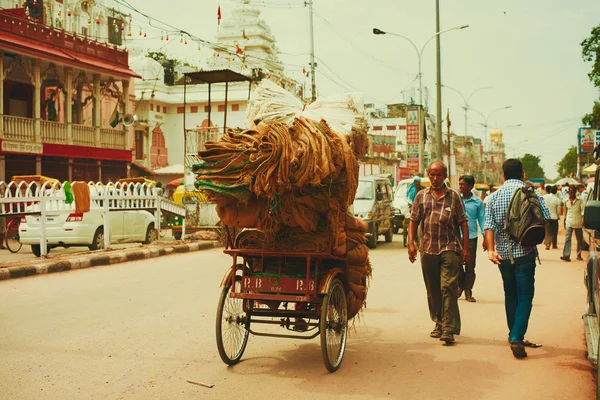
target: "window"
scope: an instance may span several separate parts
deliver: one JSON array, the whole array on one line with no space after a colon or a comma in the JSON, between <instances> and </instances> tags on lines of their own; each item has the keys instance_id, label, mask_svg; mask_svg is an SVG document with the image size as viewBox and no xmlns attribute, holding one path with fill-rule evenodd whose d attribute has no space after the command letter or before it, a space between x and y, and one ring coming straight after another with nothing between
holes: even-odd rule
<instances>
[{"instance_id":1,"label":"window","mask_svg":"<svg viewBox=\"0 0 600 400\"><path fill-rule=\"evenodd\" d=\"M394 126L387 126L387 130L395 130L396 128L395 124Z\"/></svg>"},{"instance_id":2,"label":"window","mask_svg":"<svg viewBox=\"0 0 600 400\"><path fill-rule=\"evenodd\" d=\"M135 131L135 159L138 160L143 160L144 158L144 132L142 131Z\"/></svg>"},{"instance_id":3,"label":"window","mask_svg":"<svg viewBox=\"0 0 600 400\"><path fill-rule=\"evenodd\" d=\"M197 106L191 106L191 113L196 113L198 112L198 108L200 107Z\"/></svg>"},{"instance_id":4,"label":"window","mask_svg":"<svg viewBox=\"0 0 600 400\"><path fill-rule=\"evenodd\" d=\"M82 1L81 6L82 11L86 13L89 13L89 6L88 1Z\"/></svg>"},{"instance_id":5,"label":"window","mask_svg":"<svg viewBox=\"0 0 600 400\"><path fill-rule=\"evenodd\" d=\"M240 107L240 105L238 104L233 104L232 107L232 111L239 111Z\"/></svg>"},{"instance_id":6,"label":"window","mask_svg":"<svg viewBox=\"0 0 600 400\"><path fill-rule=\"evenodd\" d=\"M165 113L166 115L167 111L167 107L165 106L163 106L163 113Z\"/></svg>"},{"instance_id":7,"label":"window","mask_svg":"<svg viewBox=\"0 0 600 400\"><path fill-rule=\"evenodd\" d=\"M179 114L183 114L185 112L185 108L183 107L177 107L177 113Z\"/></svg>"},{"instance_id":8,"label":"window","mask_svg":"<svg viewBox=\"0 0 600 400\"><path fill-rule=\"evenodd\" d=\"M81 33L83 36L87 36L88 34L88 27L82 27L81 29Z\"/></svg>"},{"instance_id":9,"label":"window","mask_svg":"<svg viewBox=\"0 0 600 400\"><path fill-rule=\"evenodd\" d=\"M218 111L220 112L224 112L225 110L225 105L218 105Z\"/></svg>"},{"instance_id":10,"label":"window","mask_svg":"<svg viewBox=\"0 0 600 400\"><path fill-rule=\"evenodd\" d=\"M149 108L150 106L150 111L154 111L154 104L152 103L150 103Z\"/></svg>"},{"instance_id":11,"label":"window","mask_svg":"<svg viewBox=\"0 0 600 400\"><path fill-rule=\"evenodd\" d=\"M380 131L378 130L382 130L382 126L373 126L373 130Z\"/></svg>"},{"instance_id":12,"label":"window","mask_svg":"<svg viewBox=\"0 0 600 400\"><path fill-rule=\"evenodd\" d=\"M208 113L210 108L210 106L206 105L208 106L204 106L204 112Z\"/></svg>"}]
</instances>

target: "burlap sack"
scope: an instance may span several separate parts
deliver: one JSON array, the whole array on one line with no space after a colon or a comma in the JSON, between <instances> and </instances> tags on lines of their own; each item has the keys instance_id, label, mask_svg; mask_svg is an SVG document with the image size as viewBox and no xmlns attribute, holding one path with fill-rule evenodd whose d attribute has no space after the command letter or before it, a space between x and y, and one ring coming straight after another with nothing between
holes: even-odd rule
<instances>
[{"instance_id":1,"label":"burlap sack","mask_svg":"<svg viewBox=\"0 0 600 400\"><path fill-rule=\"evenodd\" d=\"M356 246L351 250L347 251L347 259L349 265L365 265L368 257L368 248L365 244L361 244Z\"/></svg>"}]
</instances>

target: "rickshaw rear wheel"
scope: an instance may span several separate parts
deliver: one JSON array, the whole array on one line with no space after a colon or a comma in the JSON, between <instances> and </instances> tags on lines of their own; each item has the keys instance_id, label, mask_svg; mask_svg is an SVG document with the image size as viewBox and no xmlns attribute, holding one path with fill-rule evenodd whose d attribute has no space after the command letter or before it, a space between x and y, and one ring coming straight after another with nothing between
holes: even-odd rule
<instances>
[{"instance_id":1,"label":"rickshaw rear wheel","mask_svg":"<svg viewBox=\"0 0 600 400\"><path fill-rule=\"evenodd\" d=\"M217 346L219 354L224 363L228 365L234 365L239 362L243 354L247 344L249 334L250 322L250 316L243 310L244 299L232 298L229 295L232 283L228 283L222 290L219 301L216 318L216 332ZM236 292L241 292L241 277L237 276L235 279L235 285Z\"/></svg>"},{"instance_id":2,"label":"rickshaw rear wheel","mask_svg":"<svg viewBox=\"0 0 600 400\"><path fill-rule=\"evenodd\" d=\"M342 282L336 278L332 282L327 294L324 296L321 307L321 312L319 324L320 330L321 352L325 366L329 372L335 372L340 367L344 354L346 345L348 321L347 316L347 307L346 294Z\"/></svg>"}]
</instances>

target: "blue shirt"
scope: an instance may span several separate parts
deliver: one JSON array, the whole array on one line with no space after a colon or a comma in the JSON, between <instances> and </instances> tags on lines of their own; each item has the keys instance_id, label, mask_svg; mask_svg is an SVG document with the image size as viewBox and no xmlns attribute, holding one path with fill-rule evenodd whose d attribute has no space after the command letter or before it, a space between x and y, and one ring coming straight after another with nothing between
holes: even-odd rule
<instances>
[{"instance_id":1,"label":"blue shirt","mask_svg":"<svg viewBox=\"0 0 600 400\"><path fill-rule=\"evenodd\" d=\"M468 220L469 239L476 239L478 234L477 223L479 223L479 227L483 236L484 231L485 209L484 203L478 196L473 195L468 199L463 198L462 196Z\"/></svg>"},{"instance_id":2,"label":"blue shirt","mask_svg":"<svg viewBox=\"0 0 600 400\"><path fill-rule=\"evenodd\" d=\"M493 230L495 233L497 252L504 259L509 259L508 246L507 239L511 241L511 246L514 258L525 256L536 250L536 246L530 247L523 247L511 238L506 235L505 228L506 216L509 204L512 197L516 190L525 186L522 181L514 179L508 179L499 190L490 195L487 202L487 210L484 227L485 230ZM536 192L539 199L543 215L545 219L550 219L550 213L542 197Z\"/></svg>"},{"instance_id":3,"label":"blue shirt","mask_svg":"<svg viewBox=\"0 0 600 400\"><path fill-rule=\"evenodd\" d=\"M416 187L414 184L415 183L410 183L408 187L406 196L407 196L408 201L410 204L414 203L414 200L416 196L417 192Z\"/></svg>"}]
</instances>

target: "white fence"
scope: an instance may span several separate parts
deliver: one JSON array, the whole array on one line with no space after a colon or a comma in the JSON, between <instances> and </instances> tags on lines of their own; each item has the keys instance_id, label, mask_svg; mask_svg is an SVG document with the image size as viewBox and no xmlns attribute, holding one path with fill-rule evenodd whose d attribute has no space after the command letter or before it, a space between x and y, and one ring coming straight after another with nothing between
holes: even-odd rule
<instances>
[{"instance_id":1,"label":"white fence","mask_svg":"<svg viewBox=\"0 0 600 400\"><path fill-rule=\"evenodd\" d=\"M170 213L184 218L183 225L185 230L185 208L181 205L161 197L153 184L124 182L103 184L98 182L87 182L90 190L90 203L92 209L100 210L103 214L105 248L110 248L110 225L108 215L109 211L146 210L154 213L156 221L155 228L159 228L162 212ZM29 182L6 182L0 181L0 216L9 217L17 217L27 215L40 215L40 243L42 256L47 255L46 227L46 215L58 212L75 212L75 202L67 204L63 185L57 182L46 182L42 185L39 181Z\"/></svg>"}]
</instances>

